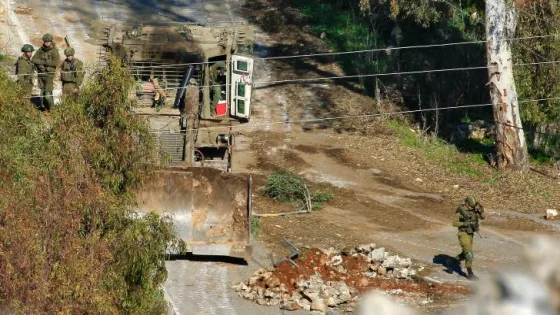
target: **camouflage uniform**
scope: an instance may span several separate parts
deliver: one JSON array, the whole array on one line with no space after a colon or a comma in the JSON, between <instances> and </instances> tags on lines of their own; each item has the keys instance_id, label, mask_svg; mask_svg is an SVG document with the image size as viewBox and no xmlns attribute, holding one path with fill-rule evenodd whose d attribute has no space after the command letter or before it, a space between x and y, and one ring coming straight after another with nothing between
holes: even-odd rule
<instances>
[{"instance_id":1,"label":"camouflage uniform","mask_svg":"<svg viewBox=\"0 0 560 315\"><path fill-rule=\"evenodd\" d=\"M18 59L16 65L16 70L17 80L18 84L22 87L25 93L26 97L31 97L32 93L33 83L33 74L34 66L28 54L34 51L34 49L30 44L25 44L21 50L24 53Z\"/></svg>"},{"instance_id":2,"label":"camouflage uniform","mask_svg":"<svg viewBox=\"0 0 560 315\"><path fill-rule=\"evenodd\" d=\"M479 219L484 219L484 209L474 198L470 196L466 198L464 203L457 208L453 221L453 226L458 228L458 238L462 251L456 258L459 262L465 260L465 266L467 269L469 279L477 279L472 270L472 265L474 257L473 248L473 236L478 230Z\"/></svg>"},{"instance_id":3,"label":"camouflage uniform","mask_svg":"<svg viewBox=\"0 0 560 315\"><path fill-rule=\"evenodd\" d=\"M54 79L56 68L60 60L59 52L53 41L53 38L49 33L42 37L44 42L51 42L51 46L47 47L44 45L36 52L32 59L32 61L35 65L38 71L38 83L41 90L42 104L48 111L54 104L52 92L54 88Z\"/></svg>"},{"instance_id":4,"label":"camouflage uniform","mask_svg":"<svg viewBox=\"0 0 560 315\"><path fill-rule=\"evenodd\" d=\"M74 57L72 60L66 59L63 62L61 68L61 73L62 89L64 94L69 94L74 93L74 89L79 89L83 82L84 76L83 62L78 59ZM74 56L74 49L69 48L64 51L66 56Z\"/></svg>"},{"instance_id":5,"label":"camouflage uniform","mask_svg":"<svg viewBox=\"0 0 560 315\"><path fill-rule=\"evenodd\" d=\"M210 75L212 83L211 82L212 88L212 94L211 103L210 105L212 114L215 114L216 106L216 104L220 101L222 89L222 87L217 80L219 76L219 69L223 69L224 73L226 70L226 66L225 62L219 61L221 62L217 62L210 67Z\"/></svg>"}]
</instances>

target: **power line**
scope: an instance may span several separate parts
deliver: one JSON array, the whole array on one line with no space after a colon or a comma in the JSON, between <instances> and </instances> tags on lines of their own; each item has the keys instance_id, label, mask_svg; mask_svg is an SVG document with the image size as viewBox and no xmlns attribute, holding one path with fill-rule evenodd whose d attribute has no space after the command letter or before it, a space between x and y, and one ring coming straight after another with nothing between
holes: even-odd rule
<instances>
[{"instance_id":1,"label":"power line","mask_svg":"<svg viewBox=\"0 0 560 315\"><path fill-rule=\"evenodd\" d=\"M438 69L420 70L399 72L381 73L367 74L349 75L325 77L280 80L253 82L252 86L265 86L286 83L308 82L329 80L346 79L352 79L368 77L378 77L398 75L410 75L417 74L436 73L449 72L473 70L480 70L487 69L487 66L475 66L471 67L466 67L450 68ZM544 64L553 64L560 63L559 59L552 61L536 62L515 64L512 66L524 66ZM164 90L178 90L183 88L178 87L176 88L168 88ZM211 85L207 86L198 86L201 87L208 87L221 86L219 85Z\"/></svg>"},{"instance_id":2,"label":"power line","mask_svg":"<svg viewBox=\"0 0 560 315\"><path fill-rule=\"evenodd\" d=\"M275 125L286 124L307 123L340 120L362 118L371 118L384 116L399 115L412 114L422 112L430 112L455 109L473 108L493 106L493 103L484 103L482 104L478 104L462 105L447 107L430 108L414 110L399 111L373 114L353 115L348 115L329 117L309 119L293 120L288 120L251 124L247 124L224 127L213 127L194 129L188 129L181 132L194 131L198 131L200 132L214 130L227 130L241 128L250 128ZM548 98L544 98L524 100L518 101L518 103L524 103L544 101L555 100L560 100L560 97L552 97ZM164 132L155 132L159 134Z\"/></svg>"},{"instance_id":3,"label":"power line","mask_svg":"<svg viewBox=\"0 0 560 315\"><path fill-rule=\"evenodd\" d=\"M473 70L480 70L487 69L487 66L477 66L473 67L466 67L452 68L436 69L409 71L401 72L381 73L369 74L349 75L313 78L293 79L266 81L247 83L257 87L265 87L278 84L289 83L309 82L330 80L347 79L352 79L368 77L378 77L398 75L408 75L419 74L436 73L451 72ZM525 66L545 64L555 64L560 63L560 60L554 60L552 61L534 62L528 63L514 64L513 67L521 66ZM219 86L223 87L226 84L213 84L215 85L191 86L197 88L210 88ZM168 88L162 88L162 90L169 91L185 89L189 87L172 87ZM38 98L41 96L35 96L34 98ZM144 94L152 94L150 93L141 93Z\"/></svg>"},{"instance_id":4,"label":"power line","mask_svg":"<svg viewBox=\"0 0 560 315\"><path fill-rule=\"evenodd\" d=\"M457 42L437 44L417 45L395 47L377 48L371 49L350 51L321 53L298 55L278 56L255 58L253 60L268 60L298 58L322 56L330 56L352 54L371 52L376 52L397 50L414 49L440 47L471 44L479 44L486 43L486 40L480 40L476 41ZM225 61L207 61L209 62L186 63L170 64L166 64L146 66L134 66L130 67L131 73L136 69L165 68L173 68L196 65L211 64ZM559 35L553 34L549 34L547 35L540 35L506 39L502 39L505 41L525 40L530 39L541 38L556 37ZM75 71L58 71L61 73L70 73ZM55 74L58 72L48 72L42 74ZM12 77L17 77L17 75L9 75ZM23 74L24 77L27 74Z\"/></svg>"},{"instance_id":5,"label":"power line","mask_svg":"<svg viewBox=\"0 0 560 315\"><path fill-rule=\"evenodd\" d=\"M474 41L469 41L446 43L435 44L415 45L396 47L377 48L351 51L338 52L318 53L297 55L281 56L275 56L267 57L255 58L255 60L270 60L283 59L302 58L307 57L330 56L352 54L372 52L377 52L398 50L413 49L428 48L441 47L462 45L473 44L480 44L487 43L487 40L476 40ZM533 39L538 38L557 37L557 34L550 34L546 35L539 35L524 37L502 39L502 41L511 41Z\"/></svg>"}]
</instances>

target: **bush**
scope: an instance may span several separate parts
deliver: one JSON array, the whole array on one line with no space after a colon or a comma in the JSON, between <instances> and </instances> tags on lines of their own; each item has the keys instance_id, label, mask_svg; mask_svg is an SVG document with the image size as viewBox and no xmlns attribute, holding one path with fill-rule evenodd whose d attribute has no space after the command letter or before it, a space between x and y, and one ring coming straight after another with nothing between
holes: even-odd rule
<instances>
[{"instance_id":1,"label":"bush","mask_svg":"<svg viewBox=\"0 0 560 315\"><path fill-rule=\"evenodd\" d=\"M327 192L316 192L315 194L311 194L306 183L303 178L289 171L282 170L274 172L271 176L268 177L266 185L262 190L263 194L277 201L284 202L294 202L299 210L307 210L307 211L319 209L322 202L323 203L332 200L333 195Z\"/></svg>"},{"instance_id":2,"label":"bush","mask_svg":"<svg viewBox=\"0 0 560 315\"><path fill-rule=\"evenodd\" d=\"M134 204L134 193L150 175L150 166L144 162L154 159L154 145L147 124L129 111L128 94L132 86L129 73L117 60L110 60L107 67L94 74L92 79L77 96L66 98L47 115L41 115L23 95L22 91L0 71L0 177L0 255L0 305L7 305L17 313L112 314L162 314L166 307L160 287L166 278L165 251L170 243L175 240L170 221L152 214L137 219L130 210Z\"/></svg>"}]
</instances>

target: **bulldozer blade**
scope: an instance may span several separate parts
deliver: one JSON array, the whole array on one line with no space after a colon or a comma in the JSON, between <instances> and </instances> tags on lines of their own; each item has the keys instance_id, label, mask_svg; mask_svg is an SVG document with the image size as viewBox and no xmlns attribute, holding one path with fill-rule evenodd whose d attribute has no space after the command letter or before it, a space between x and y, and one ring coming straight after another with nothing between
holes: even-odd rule
<instances>
[{"instance_id":1,"label":"bulldozer blade","mask_svg":"<svg viewBox=\"0 0 560 315\"><path fill-rule=\"evenodd\" d=\"M190 168L169 168L156 171L137 195L138 204L135 211L141 213L153 212L171 217L177 234L187 245L187 251L195 255L225 256L248 259L251 254L250 238L249 189L248 179L241 175L228 173L216 169L208 168L192 167Z\"/></svg>"}]
</instances>

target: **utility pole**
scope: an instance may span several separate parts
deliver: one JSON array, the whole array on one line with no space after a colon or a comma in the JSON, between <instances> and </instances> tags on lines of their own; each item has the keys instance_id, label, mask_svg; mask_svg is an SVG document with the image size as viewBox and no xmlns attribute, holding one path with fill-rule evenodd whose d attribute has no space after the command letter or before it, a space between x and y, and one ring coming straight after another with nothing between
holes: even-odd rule
<instances>
[{"instance_id":1,"label":"utility pole","mask_svg":"<svg viewBox=\"0 0 560 315\"><path fill-rule=\"evenodd\" d=\"M513 73L513 65L510 41L514 36L518 16L513 0L487 0L485 9L486 19L487 58L490 94L492 102L496 131L497 163L499 169L507 168L524 171L528 169L528 151L519 111L519 107Z\"/></svg>"}]
</instances>

